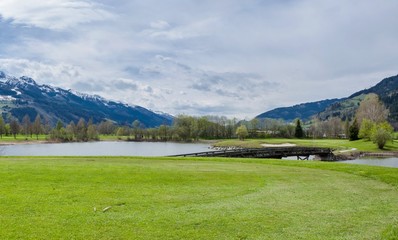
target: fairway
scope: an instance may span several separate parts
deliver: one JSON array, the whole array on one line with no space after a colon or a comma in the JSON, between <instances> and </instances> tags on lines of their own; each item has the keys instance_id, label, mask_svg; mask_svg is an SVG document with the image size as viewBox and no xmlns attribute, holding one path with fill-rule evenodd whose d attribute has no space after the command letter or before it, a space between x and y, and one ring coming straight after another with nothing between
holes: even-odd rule
<instances>
[{"instance_id":1,"label":"fairway","mask_svg":"<svg viewBox=\"0 0 398 240\"><path fill-rule=\"evenodd\" d=\"M0 158L0 239L397 239L398 230L398 169L325 163L289 161L233 159L201 159L97 157L40 157L14 158Z\"/></svg>"}]
</instances>

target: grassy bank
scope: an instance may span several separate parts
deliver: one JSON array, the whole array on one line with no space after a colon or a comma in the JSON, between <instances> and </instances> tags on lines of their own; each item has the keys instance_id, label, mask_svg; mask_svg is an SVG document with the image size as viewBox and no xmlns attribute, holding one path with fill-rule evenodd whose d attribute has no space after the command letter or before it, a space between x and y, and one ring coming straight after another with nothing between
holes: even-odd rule
<instances>
[{"instance_id":1,"label":"grassy bank","mask_svg":"<svg viewBox=\"0 0 398 240\"><path fill-rule=\"evenodd\" d=\"M14 136L8 135L10 136L3 135L0 139L0 144L4 144L19 143L32 143L46 141L48 136L43 134L38 136L38 139L34 134L32 137L19 134L15 136L17 137L15 139Z\"/></svg>"},{"instance_id":2,"label":"grassy bank","mask_svg":"<svg viewBox=\"0 0 398 240\"><path fill-rule=\"evenodd\" d=\"M356 149L359 151L377 152L384 151L398 151L398 141L392 141L387 143L384 150L378 149L377 145L370 141L364 140L351 141L344 139L291 139L273 138L268 139L248 139L244 141L236 140L228 140L217 142L214 146L224 147L233 146L248 148L258 148L262 147L262 144L279 144L288 143L295 144L298 146L324 147L332 148L338 150L345 150Z\"/></svg>"},{"instance_id":3,"label":"grassy bank","mask_svg":"<svg viewBox=\"0 0 398 240\"><path fill-rule=\"evenodd\" d=\"M328 163L247 159L149 158L97 157L9 157L0 159L0 234L1 239L216 239L396 239L398 235L398 169Z\"/></svg>"}]
</instances>

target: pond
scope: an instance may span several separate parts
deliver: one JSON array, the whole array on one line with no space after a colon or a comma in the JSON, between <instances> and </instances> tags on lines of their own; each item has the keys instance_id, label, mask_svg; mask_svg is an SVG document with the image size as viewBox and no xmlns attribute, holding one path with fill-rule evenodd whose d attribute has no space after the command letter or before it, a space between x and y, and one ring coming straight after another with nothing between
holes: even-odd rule
<instances>
[{"instance_id":1,"label":"pond","mask_svg":"<svg viewBox=\"0 0 398 240\"><path fill-rule=\"evenodd\" d=\"M0 155L5 156L164 156L182 154L211 151L210 144L198 143L184 143L162 142L108 142L104 141L102 142L74 143L60 143L38 144L28 144L6 145L0 146ZM398 167L398 158L364 158L354 160L340 161L341 163L354 164L361 164L381 166L392 167ZM289 157L288 160L296 160L296 157Z\"/></svg>"},{"instance_id":2,"label":"pond","mask_svg":"<svg viewBox=\"0 0 398 240\"><path fill-rule=\"evenodd\" d=\"M198 152L211 151L209 144L195 143L183 143L161 142L89 142L85 143L60 143L38 144L26 144L8 145L0 146L0 155L5 156L162 156L182 154Z\"/></svg>"},{"instance_id":3,"label":"pond","mask_svg":"<svg viewBox=\"0 0 398 240\"><path fill-rule=\"evenodd\" d=\"M359 158L361 159L352 160L342 161L340 162L351 164L357 164L372 165L376 166L393 167L398 168L398 158Z\"/></svg>"}]
</instances>

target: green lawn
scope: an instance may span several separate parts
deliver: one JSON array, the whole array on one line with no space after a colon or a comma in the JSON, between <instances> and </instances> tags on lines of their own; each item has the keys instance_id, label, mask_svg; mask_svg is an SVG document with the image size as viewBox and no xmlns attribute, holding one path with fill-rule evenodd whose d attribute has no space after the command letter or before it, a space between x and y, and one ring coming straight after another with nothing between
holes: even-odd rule
<instances>
[{"instance_id":1,"label":"green lawn","mask_svg":"<svg viewBox=\"0 0 398 240\"><path fill-rule=\"evenodd\" d=\"M215 158L148 158L102 157L4 157L0 159L0 239L398 239L398 169L323 162Z\"/></svg>"},{"instance_id":2,"label":"green lawn","mask_svg":"<svg viewBox=\"0 0 398 240\"><path fill-rule=\"evenodd\" d=\"M13 142L37 142L37 139L35 135L31 136L33 137L22 135L23 134L18 134L15 139L13 135L5 136L7 135L3 135L0 139L0 145L1 143L5 144ZM46 135L43 134L38 136L38 141L43 141L47 140L47 135Z\"/></svg>"},{"instance_id":3,"label":"green lawn","mask_svg":"<svg viewBox=\"0 0 398 240\"><path fill-rule=\"evenodd\" d=\"M377 145L370 141L364 140L351 141L344 139L296 139L274 138L269 138L265 139L248 139L244 141L236 140L237 139L221 141L213 145L222 147L229 146L235 146L249 148L258 148L262 147L261 144L277 144L288 143L295 144L299 146L321 147L325 147L332 148L338 150L349 150L354 148L360 151L378 152L381 151L377 146ZM384 151L398 151L398 140L393 142L388 142L385 147Z\"/></svg>"}]
</instances>

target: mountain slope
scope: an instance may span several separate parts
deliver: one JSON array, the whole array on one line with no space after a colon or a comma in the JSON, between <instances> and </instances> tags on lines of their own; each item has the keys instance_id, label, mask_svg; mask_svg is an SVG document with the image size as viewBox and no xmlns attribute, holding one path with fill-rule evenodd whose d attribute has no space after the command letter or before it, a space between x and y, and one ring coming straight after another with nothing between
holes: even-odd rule
<instances>
[{"instance_id":1,"label":"mountain slope","mask_svg":"<svg viewBox=\"0 0 398 240\"><path fill-rule=\"evenodd\" d=\"M171 116L163 114L158 114L139 106L131 106L117 102L106 100L99 96L76 93L70 90L66 90L45 85L38 85L32 78L26 77L22 77L18 78L4 74L6 73L0 71L0 109L3 115L11 114L21 120L27 114L32 120L39 114L46 118L53 124L59 120L65 123L72 121L76 122L81 118L87 120L92 118L95 123L105 120L110 120L120 124L131 124L134 120L138 120L147 127L155 127L164 124L171 124L172 120Z\"/></svg>"},{"instance_id":2,"label":"mountain slope","mask_svg":"<svg viewBox=\"0 0 398 240\"><path fill-rule=\"evenodd\" d=\"M398 75L390 77L384 79L371 88L359 91L353 94L347 98L326 100L317 102L307 103L297 105L290 107L279 108L260 114L255 118L267 118L282 119L286 121L291 121L296 118L299 118L303 120L308 120L310 117L315 115L322 120L325 120L331 117L338 117L344 120L353 118L357 109L358 109L360 102L365 98L366 94L373 93L377 94L380 99L389 110L390 114L389 118L390 122L394 123L398 122Z\"/></svg>"},{"instance_id":3,"label":"mountain slope","mask_svg":"<svg viewBox=\"0 0 398 240\"><path fill-rule=\"evenodd\" d=\"M327 107L324 111L320 112L316 115L320 120L326 120L332 117L338 117L342 119L344 121L347 119L353 119L361 101L365 98L366 94L361 94L351 97L347 98L341 101L334 103Z\"/></svg>"},{"instance_id":4,"label":"mountain slope","mask_svg":"<svg viewBox=\"0 0 398 240\"><path fill-rule=\"evenodd\" d=\"M362 90L357 92L353 94L344 101L333 104L324 111L318 114L320 119L324 120L332 116L337 116L345 120L345 118L351 119L354 117L355 113L358 108L360 103L364 98L367 94L374 93L378 95L380 99L384 104L390 112L389 120L393 123L398 121L398 75L390 77L384 79L374 86L368 89Z\"/></svg>"},{"instance_id":5,"label":"mountain slope","mask_svg":"<svg viewBox=\"0 0 398 240\"><path fill-rule=\"evenodd\" d=\"M330 99L326 100L315 102L306 103L295 105L291 107L287 107L277 108L270 111L265 112L255 117L260 119L269 118L278 119L282 119L289 122L297 118L304 120L308 120L314 115L324 110L331 105L342 100L343 99Z\"/></svg>"},{"instance_id":6,"label":"mountain slope","mask_svg":"<svg viewBox=\"0 0 398 240\"><path fill-rule=\"evenodd\" d=\"M397 122L398 120L398 75L396 76L389 77L384 79L373 87L361 91L353 94L350 98L363 94L365 94L374 93L378 95L380 99L389 110L390 111L390 115L389 117L391 121Z\"/></svg>"}]
</instances>

